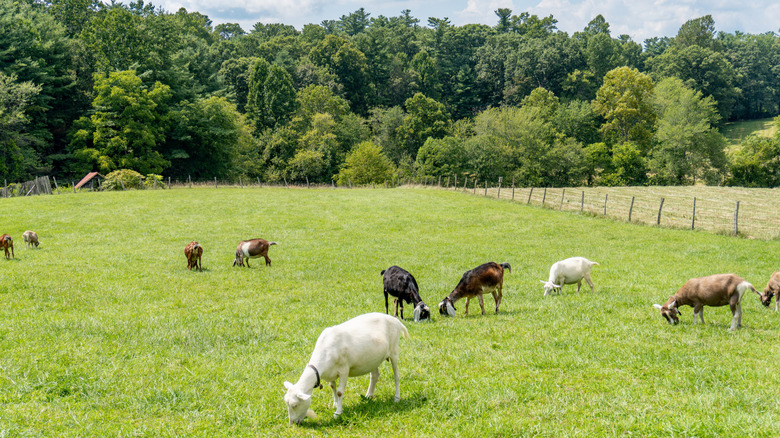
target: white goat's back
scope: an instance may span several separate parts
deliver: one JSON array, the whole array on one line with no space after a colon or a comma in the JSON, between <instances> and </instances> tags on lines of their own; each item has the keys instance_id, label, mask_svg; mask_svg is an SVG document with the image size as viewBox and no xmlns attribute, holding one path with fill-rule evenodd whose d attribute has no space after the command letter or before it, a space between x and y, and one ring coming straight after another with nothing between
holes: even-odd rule
<instances>
[{"instance_id":1,"label":"white goat's back","mask_svg":"<svg viewBox=\"0 0 780 438\"><path fill-rule=\"evenodd\" d=\"M399 340L401 335L408 339L408 332L405 326L397 319L388 315L374 312L358 316L338 325L326 328L318 338L311 359L324 357L331 358L341 364L349 367L349 376L358 376L366 374L376 369L383 361L392 357L397 358L399 353Z\"/></svg>"},{"instance_id":2,"label":"white goat's back","mask_svg":"<svg viewBox=\"0 0 780 438\"><path fill-rule=\"evenodd\" d=\"M553 264L550 269L550 275L548 281L559 285L576 283L583 279L590 271L593 266L599 264L582 257L574 257L559 261Z\"/></svg>"}]
</instances>

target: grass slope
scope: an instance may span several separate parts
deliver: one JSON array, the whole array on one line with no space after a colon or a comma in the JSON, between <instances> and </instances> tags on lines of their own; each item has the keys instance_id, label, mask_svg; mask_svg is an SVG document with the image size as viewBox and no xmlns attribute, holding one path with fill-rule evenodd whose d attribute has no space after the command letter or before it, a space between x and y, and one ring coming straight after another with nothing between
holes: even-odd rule
<instances>
[{"instance_id":1,"label":"grass slope","mask_svg":"<svg viewBox=\"0 0 780 438\"><path fill-rule=\"evenodd\" d=\"M705 309L706 325L692 325L689 307L680 326L668 326L651 304L663 301L690 277L735 271L762 289L770 273L778 268L779 243L633 225L443 191L413 190L198 189L52 196L3 200L3 230L16 238L16 260L0 260L0 298L0 436L442 436L617 436L772 436L780 427L776 364L779 315L761 307L755 295L745 296L742 331L727 332L731 317L728 308ZM419 324L406 321L412 339L401 341L401 403L393 403L392 369L385 364L374 401L362 399L369 377L349 379L342 418L333 419L330 390L315 390L312 407L320 416L300 427L288 427L282 382L299 378L321 329L365 312L384 310L379 271L395 263L415 274L424 299L433 308L455 285L464 271L489 260L512 263L513 273L506 276L501 314L480 316L475 302L470 316L462 317L464 302L458 302L458 317ZM597 292L577 293L568 285L561 296L543 297L541 283L553 261L579 254L602 264L592 272ZM255 236L280 242L271 249L272 268L254 259L250 269L230 268L237 242ZM204 245L203 273L187 271L183 248L192 239ZM26 228L39 232L41 248L24 250L20 235Z\"/></svg>"},{"instance_id":2,"label":"grass slope","mask_svg":"<svg viewBox=\"0 0 780 438\"><path fill-rule=\"evenodd\" d=\"M754 134L759 136L770 137L775 134L774 118L767 118L763 119L758 119L726 123L720 132L726 137L727 150L741 146L743 140L749 136Z\"/></svg>"}]
</instances>

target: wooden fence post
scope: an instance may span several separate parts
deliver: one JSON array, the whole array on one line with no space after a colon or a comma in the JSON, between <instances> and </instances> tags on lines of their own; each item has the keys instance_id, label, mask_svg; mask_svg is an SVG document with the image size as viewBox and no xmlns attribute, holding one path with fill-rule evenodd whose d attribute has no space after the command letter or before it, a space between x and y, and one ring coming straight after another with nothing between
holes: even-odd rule
<instances>
[{"instance_id":1,"label":"wooden fence post","mask_svg":"<svg viewBox=\"0 0 780 438\"><path fill-rule=\"evenodd\" d=\"M533 185L530 189L529 195L528 197L527 204L530 204L534 188Z\"/></svg>"},{"instance_id":2,"label":"wooden fence post","mask_svg":"<svg viewBox=\"0 0 780 438\"><path fill-rule=\"evenodd\" d=\"M733 232L735 236L738 235L738 218L740 201L736 201L736 203L734 215L734 230Z\"/></svg>"},{"instance_id":3,"label":"wooden fence post","mask_svg":"<svg viewBox=\"0 0 780 438\"><path fill-rule=\"evenodd\" d=\"M544 207L545 206L546 198L547 187L545 187L544 190L543 194L542 207Z\"/></svg>"},{"instance_id":4,"label":"wooden fence post","mask_svg":"<svg viewBox=\"0 0 780 438\"><path fill-rule=\"evenodd\" d=\"M123 180L124 179L120 177L119 180L120 178L120 184L122 187L123 192L125 190L126 190Z\"/></svg>"},{"instance_id":5,"label":"wooden fence post","mask_svg":"<svg viewBox=\"0 0 780 438\"><path fill-rule=\"evenodd\" d=\"M188 180L189 188L192 188L192 183L190 175L188 175Z\"/></svg>"},{"instance_id":6,"label":"wooden fence post","mask_svg":"<svg viewBox=\"0 0 780 438\"><path fill-rule=\"evenodd\" d=\"M605 194L605 198L603 210L603 215L606 216L607 214L607 208L608 194Z\"/></svg>"},{"instance_id":7,"label":"wooden fence post","mask_svg":"<svg viewBox=\"0 0 780 438\"><path fill-rule=\"evenodd\" d=\"M72 180L71 183L73 188L73 192L76 193L76 189L75 184Z\"/></svg>"},{"instance_id":8,"label":"wooden fence post","mask_svg":"<svg viewBox=\"0 0 780 438\"><path fill-rule=\"evenodd\" d=\"M661 198L661 200L658 213L657 221L657 225L660 225L660 221L662 212L662 208L664 203L664 198Z\"/></svg>"},{"instance_id":9,"label":"wooden fence post","mask_svg":"<svg viewBox=\"0 0 780 438\"><path fill-rule=\"evenodd\" d=\"M628 222L630 223L632 219L632 212L635 199L635 198L636 197L632 196L631 204L630 206L628 218Z\"/></svg>"},{"instance_id":10,"label":"wooden fence post","mask_svg":"<svg viewBox=\"0 0 780 438\"><path fill-rule=\"evenodd\" d=\"M464 193L467 187L468 180L468 176L465 177L464 186Z\"/></svg>"},{"instance_id":11,"label":"wooden fence post","mask_svg":"<svg viewBox=\"0 0 780 438\"><path fill-rule=\"evenodd\" d=\"M559 210L562 210L564 201L565 193L565 188L562 189L562 193L561 200Z\"/></svg>"},{"instance_id":12,"label":"wooden fence post","mask_svg":"<svg viewBox=\"0 0 780 438\"><path fill-rule=\"evenodd\" d=\"M258 188L262 187L261 186L261 182L259 177L257 177Z\"/></svg>"},{"instance_id":13,"label":"wooden fence post","mask_svg":"<svg viewBox=\"0 0 780 438\"><path fill-rule=\"evenodd\" d=\"M512 188L512 201L514 201L515 197L515 183L513 179Z\"/></svg>"},{"instance_id":14,"label":"wooden fence post","mask_svg":"<svg viewBox=\"0 0 780 438\"><path fill-rule=\"evenodd\" d=\"M310 188L310 185L309 180L307 175L306 178L306 182L307 188Z\"/></svg>"},{"instance_id":15,"label":"wooden fence post","mask_svg":"<svg viewBox=\"0 0 780 438\"><path fill-rule=\"evenodd\" d=\"M155 175L153 178L154 191L155 190L157 189L157 180Z\"/></svg>"},{"instance_id":16,"label":"wooden fence post","mask_svg":"<svg viewBox=\"0 0 780 438\"><path fill-rule=\"evenodd\" d=\"M580 213L582 214L584 210L584 189L581 193L581 209Z\"/></svg>"},{"instance_id":17,"label":"wooden fence post","mask_svg":"<svg viewBox=\"0 0 780 438\"><path fill-rule=\"evenodd\" d=\"M215 189L218 188L217 177L214 178L215 182Z\"/></svg>"},{"instance_id":18,"label":"wooden fence post","mask_svg":"<svg viewBox=\"0 0 780 438\"><path fill-rule=\"evenodd\" d=\"M500 194L502 181L503 177L499 177L498 186L497 199L500 199Z\"/></svg>"},{"instance_id":19,"label":"wooden fence post","mask_svg":"<svg viewBox=\"0 0 780 438\"><path fill-rule=\"evenodd\" d=\"M170 190L171 186L171 179L169 175L168 180L168 187Z\"/></svg>"},{"instance_id":20,"label":"wooden fence post","mask_svg":"<svg viewBox=\"0 0 780 438\"><path fill-rule=\"evenodd\" d=\"M349 186L350 189L354 188L353 187L352 185L351 178L348 178Z\"/></svg>"},{"instance_id":21,"label":"wooden fence post","mask_svg":"<svg viewBox=\"0 0 780 438\"><path fill-rule=\"evenodd\" d=\"M449 174L446 180L446 187L448 190L449 186L450 180L450 177Z\"/></svg>"},{"instance_id":22,"label":"wooden fence post","mask_svg":"<svg viewBox=\"0 0 780 438\"><path fill-rule=\"evenodd\" d=\"M53 181L55 185L56 190L58 195L60 194L59 188L56 180L56 177L52 177L53 179Z\"/></svg>"},{"instance_id":23,"label":"wooden fence post","mask_svg":"<svg viewBox=\"0 0 780 438\"><path fill-rule=\"evenodd\" d=\"M694 230L695 228L695 224L696 204L696 197L694 197L693 200L692 220L691 223L691 230Z\"/></svg>"},{"instance_id":24,"label":"wooden fence post","mask_svg":"<svg viewBox=\"0 0 780 438\"><path fill-rule=\"evenodd\" d=\"M239 177L240 188L244 189L243 188L243 182L241 177Z\"/></svg>"},{"instance_id":25,"label":"wooden fence post","mask_svg":"<svg viewBox=\"0 0 780 438\"><path fill-rule=\"evenodd\" d=\"M485 189L484 194L485 198L487 196L488 184L487 179L485 182Z\"/></svg>"},{"instance_id":26,"label":"wooden fence post","mask_svg":"<svg viewBox=\"0 0 780 438\"><path fill-rule=\"evenodd\" d=\"M474 196L476 193L477 181L476 177L474 181L474 187L473 192Z\"/></svg>"}]
</instances>

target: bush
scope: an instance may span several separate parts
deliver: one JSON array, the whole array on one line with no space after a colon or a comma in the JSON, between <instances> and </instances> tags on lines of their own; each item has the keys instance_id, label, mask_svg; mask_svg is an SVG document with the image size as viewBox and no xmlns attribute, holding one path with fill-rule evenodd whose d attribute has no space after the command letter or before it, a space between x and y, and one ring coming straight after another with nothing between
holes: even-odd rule
<instances>
[{"instance_id":1,"label":"bush","mask_svg":"<svg viewBox=\"0 0 780 438\"><path fill-rule=\"evenodd\" d=\"M143 181L144 177L138 172L128 169L120 169L107 174L101 188L103 190L143 189Z\"/></svg>"},{"instance_id":2,"label":"bush","mask_svg":"<svg viewBox=\"0 0 780 438\"><path fill-rule=\"evenodd\" d=\"M165 189L166 187L163 182L163 178L161 175L153 174L148 174L145 178L143 184L145 188L154 188L156 183L157 188Z\"/></svg>"}]
</instances>

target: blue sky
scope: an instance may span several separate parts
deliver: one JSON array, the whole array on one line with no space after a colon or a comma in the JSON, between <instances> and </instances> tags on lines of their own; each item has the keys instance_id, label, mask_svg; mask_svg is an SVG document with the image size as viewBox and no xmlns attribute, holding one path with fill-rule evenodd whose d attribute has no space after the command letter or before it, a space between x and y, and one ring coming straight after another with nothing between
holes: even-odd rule
<instances>
[{"instance_id":1,"label":"blue sky","mask_svg":"<svg viewBox=\"0 0 780 438\"><path fill-rule=\"evenodd\" d=\"M495 9L510 8L516 14L526 11L541 17L552 15L558 20L558 29L570 34L582 30L592 18L599 14L603 15L609 24L613 36L627 34L640 43L649 37L674 36L685 21L709 14L713 16L717 30L732 33L736 31L755 34L780 31L780 2L773 0L756 0L745 2L730 0L639 0L467 0L449 1L365 0L361 1L343 0L160 0L151 3L173 13L181 7L205 14L216 24L228 22L238 23L249 32L256 22L290 24L300 29L307 23L318 24L324 20L337 19L362 7L373 17L380 15L397 16L403 9L409 9L422 25L426 25L428 17L448 17L454 25L477 23L496 25Z\"/></svg>"}]
</instances>

